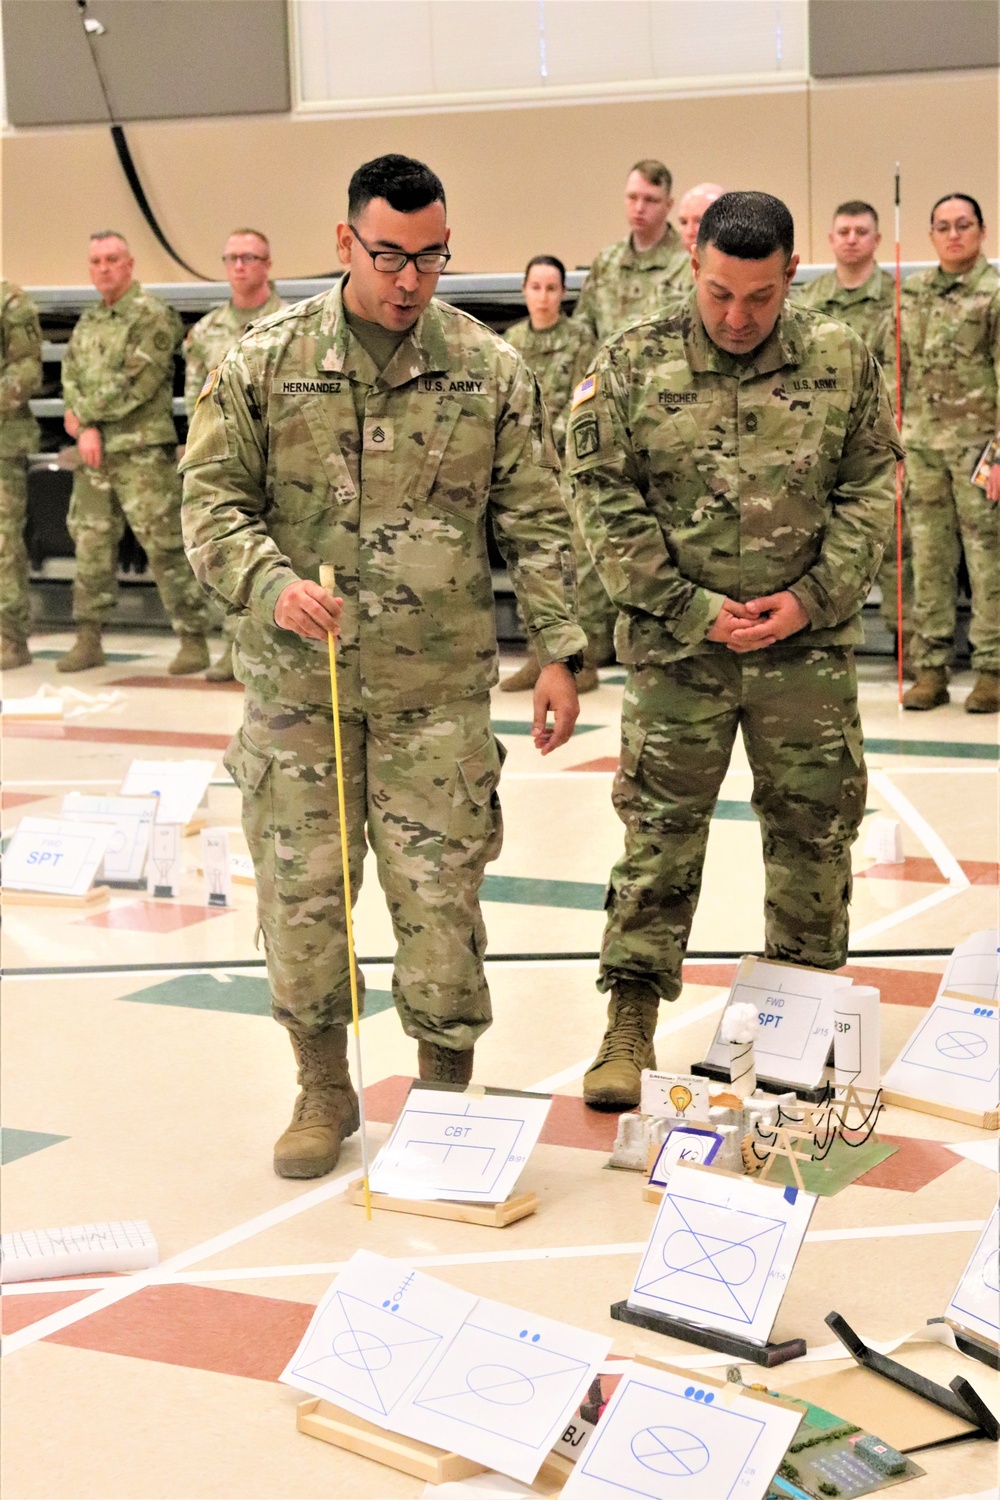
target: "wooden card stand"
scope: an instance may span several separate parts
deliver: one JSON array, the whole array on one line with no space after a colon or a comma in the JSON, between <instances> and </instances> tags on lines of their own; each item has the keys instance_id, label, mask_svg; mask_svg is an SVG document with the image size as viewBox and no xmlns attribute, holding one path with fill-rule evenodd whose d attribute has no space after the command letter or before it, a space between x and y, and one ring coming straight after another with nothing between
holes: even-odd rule
<instances>
[{"instance_id":1,"label":"wooden card stand","mask_svg":"<svg viewBox=\"0 0 1000 1500\"><path fill-rule=\"evenodd\" d=\"M298 1430L341 1448L433 1484L460 1480L489 1471L487 1466L423 1442L387 1431L320 1398L311 1398L298 1404L296 1423ZM561 1491L573 1465L558 1454L550 1453L540 1471L533 1487L542 1496L556 1495Z\"/></svg>"},{"instance_id":2,"label":"wooden card stand","mask_svg":"<svg viewBox=\"0 0 1000 1500\"><path fill-rule=\"evenodd\" d=\"M692 1324L684 1320L633 1306L624 1300L611 1305L610 1312L612 1319L624 1322L727 1354L742 1362L751 1362L767 1367L773 1367L805 1355L807 1347L804 1339L793 1339L778 1343L759 1344L737 1335Z\"/></svg>"},{"instance_id":3,"label":"wooden card stand","mask_svg":"<svg viewBox=\"0 0 1000 1500\"><path fill-rule=\"evenodd\" d=\"M984 1112L966 1110L947 1104L883 1090L882 1099L883 1103L945 1118L986 1130L997 1130L1000 1126L1000 1108Z\"/></svg>"},{"instance_id":4,"label":"wooden card stand","mask_svg":"<svg viewBox=\"0 0 1000 1500\"><path fill-rule=\"evenodd\" d=\"M18 890L5 887L0 892L0 905L25 905L90 910L108 903L109 897L109 888L103 884L91 887L85 894L77 896Z\"/></svg>"},{"instance_id":5,"label":"wooden card stand","mask_svg":"<svg viewBox=\"0 0 1000 1500\"><path fill-rule=\"evenodd\" d=\"M488 1227L504 1227L535 1212L541 1204L535 1193L523 1193L512 1196L499 1204L482 1204L444 1200L407 1199L373 1192L369 1195L372 1208L482 1225ZM363 1207L365 1202L363 1181L357 1180L348 1188L347 1197L349 1202Z\"/></svg>"}]
</instances>

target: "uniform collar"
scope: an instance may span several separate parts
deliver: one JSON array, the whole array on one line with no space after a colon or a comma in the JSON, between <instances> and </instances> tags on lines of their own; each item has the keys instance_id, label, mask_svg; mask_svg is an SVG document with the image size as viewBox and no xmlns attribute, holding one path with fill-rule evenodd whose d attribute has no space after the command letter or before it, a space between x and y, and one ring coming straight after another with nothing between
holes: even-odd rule
<instances>
[{"instance_id":1,"label":"uniform collar","mask_svg":"<svg viewBox=\"0 0 1000 1500\"><path fill-rule=\"evenodd\" d=\"M438 304L433 300L401 343L386 369L380 375L369 355L352 333L344 315L342 294L346 276L326 295L321 321L316 354L318 368L327 372L339 372L364 384L397 387L420 375L446 371L451 362Z\"/></svg>"},{"instance_id":2,"label":"uniform collar","mask_svg":"<svg viewBox=\"0 0 1000 1500\"><path fill-rule=\"evenodd\" d=\"M129 312L133 303L142 290L140 283L133 281L119 299L109 307L101 300L99 304L100 309L108 316L120 316Z\"/></svg>"},{"instance_id":3,"label":"uniform collar","mask_svg":"<svg viewBox=\"0 0 1000 1500\"><path fill-rule=\"evenodd\" d=\"M671 265L682 246L679 232L668 222L663 236L650 250L640 252L635 249L630 234L623 243L624 251L622 258L623 263L645 269L663 269Z\"/></svg>"},{"instance_id":4,"label":"uniform collar","mask_svg":"<svg viewBox=\"0 0 1000 1500\"><path fill-rule=\"evenodd\" d=\"M268 281L269 293L267 300L253 308L237 308L231 296L227 305L232 317L237 321L256 321L264 317L273 311L278 311L281 300L273 283Z\"/></svg>"},{"instance_id":5,"label":"uniform collar","mask_svg":"<svg viewBox=\"0 0 1000 1500\"><path fill-rule=\"evenodd\" d=\"M690 369L695 373L713 372L740 378L750 375L765 375L787 366L796 367L804 361L805 353L801 332L794 311L786 301L770 336L757 350L752 360L746 361L730 354L715 344L707 334L693 293L685 310L682 323L685 352Z\"/></svg>"},{"instance_id":6,"label":"uniform collar","mask_svg":"<svg viewBox=\"0 0 1000 1500\"><path fill-rule=\"evenodd\" d=\"M528 337L543 344L558 348L566 341L566 337L571 328L570 320L564 313L560 313L556 322L548 328L541 330L534 329L528 318Z\"/></svg>"},{"instance_id":7,"label":"uniform collar","mask_svg":"<svg viewBox=\"0 0 1000 1500\"><path fill-rule=\"evenodd\" d=\"M989 267L989 263L985 255L980 255L970 270L964 273L946 273L939 265L934 272L932 278L932 284L937 290L948 291L953 287L968 288L974 288Z\"/></svg>"},{"instance_id":8,"label":"uniform collar","mask_svg":"<svg viewBox=\"0 0 1000 1500\"><path fill-rule=\"evenodd\" d=\"M833 272L838 300L845 302L858 302L868 300L880 300L883 294L884 283L887 278L884 270L877 263L868 278L858 286L853 288L844 288L836 278L836 271Z\"/></svg>"}]
</instances>

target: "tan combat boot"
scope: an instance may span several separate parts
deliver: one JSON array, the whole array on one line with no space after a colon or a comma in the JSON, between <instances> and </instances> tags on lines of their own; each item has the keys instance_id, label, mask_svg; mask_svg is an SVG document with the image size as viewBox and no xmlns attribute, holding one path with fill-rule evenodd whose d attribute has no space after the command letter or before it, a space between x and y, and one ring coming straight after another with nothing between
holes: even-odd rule
<instances>
[{"instance_id":1,"label":"tan combat boot","mask_svg":"<svg viewBox=\"0 0 1000 1500\"><path fill-rule=\"evenodd\" d=\"M207 642L203 636L193 635L181 635L180 640L180 648L168 667L168 675L188 675L201 671L209 666L210 658Z\"/></svg>"},{"instance_id":2,"label":"tan combat boot","mask_svg":"<svg viewBox=\"0 0 1000 1500\"><path fill-rule=\"evenodd\" d=\"M1000 713L1000 673L991 671L980 671L977 675L975 683L964 704L965 711L971 713Z\"/></svg>"},{"instance_id":3,"label":"tan combat boot","mask_svg":"<svg viewBox=\"0 0 1000 1500\"><path fill-rule=\"evenodd\" d=\"M534 653L531 653L520 669L500 682L500 688L501 692L514 692L532 690L537 683L540 673L540 668Z\"/></svg>"},{"instance_id":4,"label":"tan combat boot","mask_svg":"<svg viewBox=\"0 0 1000 1500\"><path fill-rule=\"evenodd\" d=\"M30 664L32 659L26 640L22 636L7 634L0 638L0 671L6 671Z\"/></svg>"},{"instance_id":5,"label":"tan combat boot","mask_svg":"<svg viewBox=\"0 0 1000 1500\"><path fill-rule=\"evenodd\" d=\"M471 1081L475 1049L459 1050L421 1039L418 1043L418 1073L421 1080L465 1085Z\"/></svg>"},{"instance_id":6,"label":"tan combat boot","mask_svg":"<svg viewBox=\"0 0 1000 1500\"><path fill-rule=\"evenodd\" d=\"M101 666L106 662L101 643L101 626L95 622L82 622L78 627L78 632L76 641L68 653L56 661L56 670L61 673L72 673Z\"/></svg>"},{"instance_id":7,"label":"tan combat boot","mask_svg":"<svg viewBox=\"0 0 1000 1500\"><path fill-rule=\"evenodd\" d=\"M919 668L914 684L904 695L902 701L903 708L909 710L925 711L950 702L950 697L947 686L948 676L947 669L943 667Z\"/></svg>"},{"instance_id":8,"label":"tan combat boot","mask_svg":"<svg viewBox=\"0 0 1000 1500\"><path fill-rule=\"evenodd\" d=\"M347 1029L345 1025L335 1025L311 1036L289 1033L297 1062L300 1090L289 1126L275 1144L273 1161L276 1174L290 1178L315 1178L329 1173L337 1163L342 1141L359 1129L358 1100L350 1079L347 1061Z\"/></svg>"},{"instance_id":9,"label":"tan combat boot","mask_svg":"<svg viewBox=\"0 0 1000 1500\"><path fill-rule=\"evenodd\" d=\"M226 642L222 653L215 663L210 666L205 675L207 680L213 682L224 682L233 681L235 677L233 666L231 643Z\"/></svg>"},{"instance_id":10,"label":"tan combat boot","mask_svg":"<svg viewBox=\"0 0 1000 1500\"><path fill-rule=\"evenodd\" d=\"M628 1110L640 1103L641 1071L646 1068L656 1069L656 1062L653 1042L659 999L650 985L627 983L614 988L608 1010L608 1025L596 1059L584 1077L583 1096L585 1103L592 1108L606 1110Z\"/></svg>"}]
</instances>

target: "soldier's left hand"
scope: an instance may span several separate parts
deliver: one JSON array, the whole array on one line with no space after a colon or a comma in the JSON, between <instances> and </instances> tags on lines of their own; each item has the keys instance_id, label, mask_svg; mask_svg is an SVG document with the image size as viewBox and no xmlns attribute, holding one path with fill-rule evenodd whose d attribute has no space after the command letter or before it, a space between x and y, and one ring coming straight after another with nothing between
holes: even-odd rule
<instances>
[{"instance_id":1,"label":"soldier's left hand","mask_svg":"<svg viewBox=\"0 0 1000 1500\"><path fill-rule=\"evenodd\" d=\"M986 480L986 487L985 492L988 500L995 502L1000 502L1000 463L995 462L991 464Z\"/></svg>"},{"instance_id":2,"label":"soldier's left hand","mask_svg":"<svg viewBox=\"0 0 1000 1500\"><path fill-rule=\"evenodd\" d=\"M100 467L103 455L100 431L95 427L88 427L79 431L77 438L77 448L85 465L92 468Z\"/></svg>"},{"instance_id":3,"label":"soldier's left hand","mask_svg":"<svg viewBox=\"0 0 1000 1500\"><path fill-rule=\"evenodd\" d=\"M732 631L728 644L730 649L739 652L748 652L765 648L800 631L809 624L808 615L794 594L786 590L775 594L748 601L745 606L748 615L757 617L758 623L736 628Z\"/></svg>"},{"instance_id":4,"label":"soldier's left hand","mask_svg":"<svg viewBox=\"0 0 1000 1500\"><path fill-rule=\"evenodd\" d=\"M552 663L541 670L533 695L533 715L532 738L535 746L543 756L567 742L572 733L579 714L579 705L574 675L563 663ZM550 709L554 716L554 726L550 728L547 722Z\"/></svg>"}]
</instances>

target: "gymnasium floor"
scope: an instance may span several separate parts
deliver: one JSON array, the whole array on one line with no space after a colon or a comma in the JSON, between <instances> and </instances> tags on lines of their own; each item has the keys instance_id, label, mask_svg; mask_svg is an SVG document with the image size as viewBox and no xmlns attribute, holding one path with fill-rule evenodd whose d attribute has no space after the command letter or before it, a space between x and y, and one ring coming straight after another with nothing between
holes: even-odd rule
<instances>
[{"instance_id":1,"label":"gymnasium floor","mask_svg":"<svg viewBox=\"0 0 1000 1500\"><path fill-rule=\"evenodd\" d=\"M542 761L531 748L529 695L495 695L496 730L509 751L502 787L507 842L484 887L495 1023L477 1049L476 1081L518 1088L544 1087L564 1096L521 1180L543 1200L539 1213L502 1231L383 1212L370 1223L343 1195L359 1164L358 1137L347 1142L337 1173L315 1185L278 1180L270 1169L271 1143L286 1123L294 1093L292 1051L267 1012L267 989L255 950L253 889L237 884L232 910L208 910L197 870L197 840L187 841L178 903L122 892L99 914L13 905L4 911L2 1051L3 1228L26 1229L145 1217L160 1243L156 1272L5 1292L1 1482L4 1498L300 1500L422 1494L424 1484L296 1433L294 1392L275 1381L336 1269L359 1246L409 1260L464 1288L613 1335L615 1353L641 1352L706 1369L705 1351L610 1321L608 1304L627 1295L654 1214L635 1174L605 1170L615 1122L582 1109L580 1083L603 1028L593 960L546 956L597 952L604 882L622 840L609 800L623 678L607 671L569 745ZM926 715L899 715L889 663L862 665L862 702L871 779L868 807L903 823L904 866L874 867L857 842L852 946L861 950L948 949L974 930L998 925L997 721L961 712L971 676L956 678L951 706ZM997 1172L946 1149L946 1143L987 1138L983 1132L932 1116L890 1108L878 1129L901 1149L865 1180L818 1204L773 1334L828 1346L824 1315L836 1308L869 1340L901 1338L943 1311L997 1196ZM69 636L37 638L38 660L6 681L7 693L24 697L47 682L102 701L73 700L63 727L9 723L3 743L3 833L25 814L55 814L68 790L114 791L132 758L220 757L241 716L239 688L166 678L166 635L111 635L108 665L66 682L51 667ZM715 818L691 952L730 955L761 945L762 872L746 762L738 751ZM370 993L362 1037L371 1145L384 1139L416 1057L389 1004L391 932L373 871L357 906L356 932ZM719 957L689 962L682 999L660 1013L659 1064L684 1069L706 1052L734 963ZM853 962L882 992L882 1064L887 1067L933 998L944 960L898 955ZM980 1440L917 1455L927 1473L900 1492L907 1500L996 1493L998 1447ZM1000 1413L1000 1376L938 1344L911 1343L899 1357L944 1384L961 1372ZM208 797L212 822L238 826L239 799L220 764ZM783 1390L846 1362L805 1361L772 1375Z\"/></svg>"}]
</instances>

